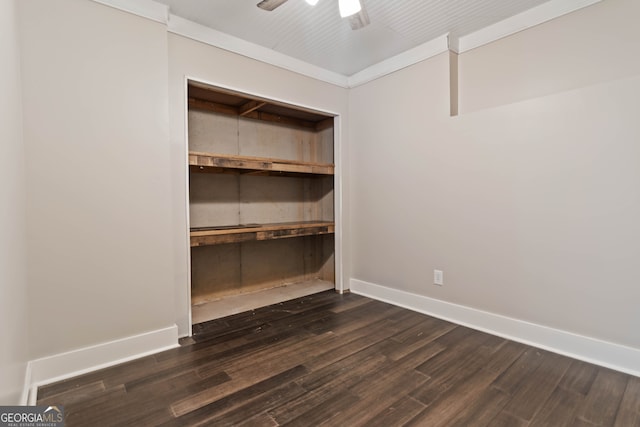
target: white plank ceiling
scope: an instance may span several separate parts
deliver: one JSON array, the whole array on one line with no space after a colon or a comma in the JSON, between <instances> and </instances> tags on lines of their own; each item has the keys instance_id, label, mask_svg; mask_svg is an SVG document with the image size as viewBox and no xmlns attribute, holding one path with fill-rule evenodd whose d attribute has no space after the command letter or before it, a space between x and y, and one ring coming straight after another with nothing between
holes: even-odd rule
<instances>
[{"instance_id":1,"label":"white plank ceiling","mask_svg":"<svg viewBox=\"0 0 640 427\"><path fill-rule=\"evenodd\" d=\"M461 37L545 3L549 0L361 0L370 16L371 25L355 31L350 28L348 20L339 18L338 0L321 0L314 8L302 0L290 0L270 13L255 6L259 0L155 0L168 6L172 14L340 74L349 76L372 65L448 33L453 38Z\"/></svg>"}]
</instances>

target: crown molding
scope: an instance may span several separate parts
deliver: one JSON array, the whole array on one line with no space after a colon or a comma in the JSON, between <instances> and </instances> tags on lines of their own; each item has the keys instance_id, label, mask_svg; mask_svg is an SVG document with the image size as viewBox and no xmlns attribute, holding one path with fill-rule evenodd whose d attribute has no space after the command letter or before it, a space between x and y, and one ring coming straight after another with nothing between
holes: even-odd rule
<instances>
[{"instance_id":1,"label":"crown molding","mask_svg":"<svg viewBox=\"0 0 640 427\"><path fill-rule=\"evenodd\" d=\"M452 41L451 49L459 53L463 53L470 50L492 42L526 29L548 21L599 2L603 0L552 0L538 6L489 26L470 34L460 37L456 40Z\"/></svg>"},{"instance_id":2,"label":"crown molding","mask_svg":"<svg viewBox=\"0 0 640 427\"><path fill-rule=\"evenodd\" d=\"M250 58L319 80L345 88L352 88L366 83L444 52L448 51L448 35L444 35L375 64L351 76L343 75L289 56L273 50L210 28L169 13L168 26L169 32L182 36Z\"/></svg>"},{"instance_id":3,"label":"crown molding","mask_svg":"<svg viewBox=\"0 0 640 427\"><path fill-rule=\"evenodd\" d=\"M91 0L99 3L165 24L169 32L179 35L231 52L309 77L345 88L351 88L359 86L450 50L459 53L465 52L558 17L602 1L603 0L551 0L541 5L467 35L457 38L444 35L368 67L350 76L340 74L259 45L241 39L174 15L169 12L169 7L151 0Z\"/></svg>"},{"instance_id":4,"label":"crown molding","mask_svg":"<svg viewBox=\"0 0 640 427\"><path fill-rule=\"evenodd\" d=\"M448 35L446 34L387 59L377 63L359 72L352 75L348 78L348 87L351 88L359 86L399 70L448 51Z\"/></svg>"},{"instance_id":5,"label":"crown molding","mask_svg":"<svg viewBox=\"0 0 640 427\"><path fill-rule=\"evenodd\" d=\"M169 13L168 31L197 41L253 59L329 83L346 88L348 81L346 76L300 60L273 50L244 40L193 22Z\"/></svg>"},{"instance_id":6,"label":"crown molding","mask_svg":"<svg viewBox=\"0 0 640 427\"><path fill-rule=\"evenodd\" d=\"M145 18L161 23L166 24L168 20L169 10L168 6L152 0L92 0L95 2Z\"/></svg>"}]
</instances>

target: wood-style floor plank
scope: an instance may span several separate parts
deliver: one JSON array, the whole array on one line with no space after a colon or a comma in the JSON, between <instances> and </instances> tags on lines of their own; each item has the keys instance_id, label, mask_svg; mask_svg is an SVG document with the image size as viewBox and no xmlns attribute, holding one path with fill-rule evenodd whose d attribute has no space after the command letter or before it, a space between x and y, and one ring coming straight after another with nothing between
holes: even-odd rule
<instances>
[{"instance_id":1,"label":"wood-style floor plank","mask_svg":"<svg viewBox=\"0 0 640 427\"><path fill-rule=\"evenodd\" d=\"M105 392L105 387L103 381L97 381L85 384L80 384L72 388L73 389L63 391L57 394L53 394L40 399L40 404L45 405L55 404L56 401L65 400L69 405L78 401L83 401L91 399L92 396L98 396Z\"/></svg>"},{"instance_id":2,"label":"wood-style floor plank","mask_svg":"<svg viewBox=\"0 0 640 427\"><path fill-rule=\"evenodd\" d=\"M473 403L482 392L488 388L492 381L496 378L496 374L479 368L473 375L470 375L460 381L453 384L428 405L426 409L407 424L409 426L424 426L443 427L451 425L462 411Z\"/></svg>"},{"instance_id":3,"label":"wood-style floor plank","mask_svg":"<svg viewBox=\"0 0 640 427\"><path fill-rule=\"evenodd\" d=\"M640 427L640 379L481 332L353 294L342 295L328 291L193 326L195 336L181 340L181 347L39 388L37 404L64 405L67 426L119 426L126 425L275 427L280 426L458 426L505 426Z\"/></svg>"},{"instance_id":4,"label":"wood-style floor plank","mask_svg":"<svg viewBox=\"0 0 640 427\"><path fill-rule=\"evenodd\" d=\"M586 396L592 385L598 372L598 367L588 363L576 360L572 360L572 364L559 383L559 387L567 390L576 392Z\"/></svg>"},{"instance_id":5,"label":"wood-style floor plank","mask_svg":"<svg viewBox=\"0 0 640 427\"><path fill-rule=\"evenodd\" d=\"M626 389L616 417L615 426L617 427L632 426L636 426L640 425L640 405L639 401L640 397L640 378L636 377L629 377Z\"/></svg>"},{"instance_id":6,"label":"wood-style floor plank","mask_svg":"<svg viewBox=\"0 0 640 427\"><path fill-rule=\"evenodd\" d=\"M584 400L584 396L576 392L557 387L547 400L530 424L530 427L541 427L548 426L567 427L572 425L575 419L575 414L578 409Z\"/></svg>"},{"instance_id":7,"label":"wood-style floor plank","mask_svg":"<svg viewBox=\"0 0 640 427\"><path fill-rule=\"evenodd\" d=\"M487 334L474 331L468 335L466 328L459 327L437 339L435 343L442 345L445 344L444 350L435 356L417 366L416 370L430 377L429 383L414 392L410 395L425 405L431 405L437 402L450 388L465 382L478 375L481 368L485 363L492 351L483 344L495 338ZM449 337L465 337L458 341Z\"/></svg>"},{"instance_id":8,"label":"wood-style floor plank","mask_svg":"<svg viewBox=\"0 0 640 427\"><path fill-rule=\"evenodd\" d=\"M290 421L279 425L290 427L304 427L326 425L342 425L341 420L342 412L358 401L358 397L345 390L341 390L312 408Z\"/></svg>"},{"instance_id":9,"label":"wood-style floor plank","mask_svg":"<svg viewBox=\"0 0 640 427\"><path fill-rule=\"evenodd\" d=\"M356 353L353 357L342 359L340 364L333 364L301 378L297 382L306 390L305 394L300 396L286 404L269 411L270 417L283 424L294 419L311 410L321 403L331 398L337 393L343 390L347 390L354 384L360 381L360 379L371 372L377 372L385 358L368 351L375 349L375 345L362 352ZM335 369L333 365L339 365L341 369ZM365 352L369 353L369 356L364 356Z\"/></svg>"},{"instance_id":10,"label":"wood-style floor plank","mask_svg":"<svg viewBox=\"0 0 640 427\"><path fill-rule=\"evenodd\" d=\"M530 421L533 417L540 409L557 386L569 366L571 361L566 357L551 353L544 353L540 364L530 378L525 382L514 392L508 404L505 406L504 411L526 421Z\"/></svg>"},{"instance_id":11,"label":"wood-style floor plank","mask_svg":"<svg viewBox=\"0 0 640 427\"><path fill-rule=\"evenodd\" d=\"M476 395L472 402L462 409L457 416L449 424L453 427L465 427L475 425L486 426L501 413L503 408L509 400L509 396L495 388L489 387Z\"/></svg>"},{"instance_id":12,"label":"wood-style floor plank","mask_svg":"<svg viewBox=\"0 0 640 427\"><path fill-rule=\"evenodd\" d=\"M620 403L626 389L629 376L621 373L606 369L599 369L595 379L586 398L578 411L577 418L597 426L609 426L614 425Z\"/></svg>"},{"instance_id":13,"label":"wood-style floor plank","mask_svg":"<svg viewBox=\"0 0 640 427\"><path fill-rule=\"evenodd\" d=\"M387 375L382 378L374 378L376 373L371 373L350 390L358 395L358 400L344 410L339 420L345 425L354 426L366 425L372 415L371 408L382 407L390 407L395 401L397 396L409 390L414 390L428 381L428 377L415 372L403 370L397 370L395 374ZM366 385L372 387L365 392L362 388Z\"/></svg>"},{"instance_id":14,"label":"wood-style floor plank","mask_svg":"<svg viewBox=\"0 0 640 427\"><path fill-rule=\"evenodd\" d=\"M517 391L521 384L525 383L531 378L547 352L535 348L529 347L521 354L519 358L506 369L498 378L492 386L512 396Z\"/></svg>"},{"instance_id":15,"label":"wood-style floor plank","mask_svg":"<svg viewBox=\"0 0 640 427\"><path fill-rule=\"evenodd\" d=\"M525 421L515 416L509 414L505 412L501 412L486 425L489 427L527 427L528 423Z\"/></svg>"},{"instance_id":16,"label":"wood-style floor plank","mask_svg":"<svg viewBox=\"0 0 640 427\"><path fill-rule=\"evenodd\" d=\"M405 395L386 408L367 419L365 425L368 427L383 427L404 425L424 410L425 406L409 396Z\"/></svg>"},{"instance_id":17,"label":"wood-style floor plank","mask_svg":"<svg viewBox=\"0 0 640 427\"><path fill-rule=\"evenodd\" d=\"M482 368L491 372L500 373L504 372L509 367L519 358L520 358L527 348L526 345L510 341L505 341L490 357L486 364Z\"/></svg>"}]
</instances>

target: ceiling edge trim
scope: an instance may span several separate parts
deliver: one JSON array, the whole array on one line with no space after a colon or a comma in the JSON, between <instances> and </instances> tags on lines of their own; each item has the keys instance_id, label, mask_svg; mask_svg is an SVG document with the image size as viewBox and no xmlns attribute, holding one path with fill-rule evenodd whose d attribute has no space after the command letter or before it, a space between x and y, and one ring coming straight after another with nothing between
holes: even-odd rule
<instances>
[{"instance_id":1,"label":"ceiling edge trim","mask_svg":"<svg viewBox=\"0 0 640 427\"><path fill-rule=\"evenodd\" d=\"M455 44L451 48L459 53L463 53L470 50L484 45L537 25L548 21L599 2L603 0L552 0L538 6L479 30L473 33L460 37Z\"/></svg>"},{"instance_id":2,"label":"ceiling edge trim","mask_svg":"<svg viewBox=\"0 0 640 427\"><path fill-rule=\"evenodd\" d=\"M603 0L553 0L470 34L457 38L450 37L447 42L447 34L368 67L350 76L331 71L262 46L235 37L171 14L168 6L152 0L92 0L92 1L165 24L169 32L179 35L312 78L345 88L356 87L440 54L449 49L460 54L534 26L602 1Z\"/></svg>"},{"instance_id":3,"label":"ceiling edge trim","mask_svg":"<svg viewBox=\"0 0 640 427\"><path fill-rule=\"evenodd\" d=\"M440 54L448 51L448 33L432 40L410 49L392 57L377 63L361 71L354 74L348 78L348 86L351 88L359 86L389 74Z\"/></svg>"},{"instance_id":4,"label":"ceiling edge trim","mask_svg":"<svg viewBox=\"0 0 640 427\"><path fill-rule=\"evenodd\" d=\"M92 0L95 2L139 16L158 22L165 24L168 22L169 10L168 6L152 0Z\"/></svg>"},{"instance_id":5,"label":"ceiling edge trim","mask_svg":"<svg viewBox=\"0 0 640 427\"><path fill-rule=\"evenodd\" d=\"M211 45L253 59L257 60L319 80L339 86L347 88L348 80L346 76L300 60L267 48L193 22L169 13L168 28L169 32Z\"/></svg>"}]
</instances>

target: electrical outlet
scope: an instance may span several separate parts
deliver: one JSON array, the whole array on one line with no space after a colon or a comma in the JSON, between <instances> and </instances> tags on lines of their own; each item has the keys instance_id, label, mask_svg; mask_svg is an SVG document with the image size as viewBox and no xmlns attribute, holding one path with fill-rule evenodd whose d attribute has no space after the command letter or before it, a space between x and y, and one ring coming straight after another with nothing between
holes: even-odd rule
<instances>
[{"instance_id":1,"label":"electrical outlet","mask_svg":"<svg viewBox=\"0 0 640 427\"><path fill-rule=\"evenodd\" d=\"M441 270L434 270L433 275L433 279L434 285L443 286L443 271Z\"/></svg>"}]
</instances>

